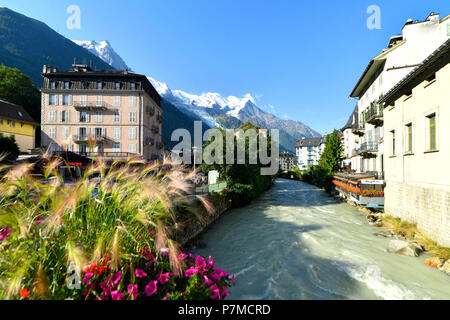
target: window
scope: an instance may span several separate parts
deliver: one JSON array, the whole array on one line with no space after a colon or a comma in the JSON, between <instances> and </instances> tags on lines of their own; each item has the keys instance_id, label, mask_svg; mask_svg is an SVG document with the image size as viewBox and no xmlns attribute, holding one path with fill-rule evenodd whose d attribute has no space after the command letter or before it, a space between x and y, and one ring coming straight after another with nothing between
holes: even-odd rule
<instances>
[{"instance_id":1,"label":"window","mask_svg":"<svg viewBox=\"0 0 450 320\"><path fill-rule=\"evenodd\" d=\"M128 131L129 131L129 140L136 140L137 138L137 128L135 127L130 127Z\"/></svg>"},{"instance_id":2,"label":"window","mask_svg":"<svg viewBox=\"0 0 450 320\"><path fill-rule=\"evenodd\" d=\"M113 122L116 123L120 123L121 121L121 112L118 110L114 110L113 113Z\"/></svg>"},{"instance_id":3,"label":"window","mask_svg":"<svg viewBox=\"0 0 450 320\"><path fill-rule=\"evenodd\" d=\"M95 137L106 137L106 128L95 128L94 134L95 132Z\"/></svg>"},{"instance_id":4,"label":"window","mask_svg":"<svg viewBox=\"0 0 450 320\"><path fill-rule=\"evenodd\" d=\"M113 132L113 139L119 140L120 138L121 140L121 128L119 127L114 127Z\"/></svg>"},{"instance_id":5,"label":"window","mask_svg":"<svg viewBox=\"0 0 450 320\"><path fill-rule=\"evenodd\" d=\"M48 113L48 122L56 122L56 110L49 110Z\"/></svg>"},{"instance_id":6,"label":"window","mask_svg":"<svg viewBox=\"0 0 450 320\"><path fill-rule=\"evenodd\" d=\"M11 121L10 123L10 127L15 128L16 123L14 122L16 121Z\"/></svg>"},{"instance_id":7,"label":"window","mask_svg":"<svg viewBox=\"0 0 450 320\"><path fill-rule=\"evenodd\" d=\"M129 96L129 107L136 107L136 96Z\"/></svg>"},{"instance_id":8,"label":"window","mask_svg":"<svg viewBox=\"0 0 450 320\"><path fill-rule=\"evenodd\" d=\"M137 112L135 111L130 111L129 114L129 123L137 123Z\"/></svg>"},{"instance_id":9,"label":"window","mask_svg":"<svg viewBox=\"0 0 450 320\"><path fill-rule=\"evenodd\" d=\"M70 82L69 81L65 81L64 84L64 89L68 90L69 88L70 90Z\"/></svg>"},{"instance_id":10,"label":"window","mask_svg":"<svg viewBox=\"0 0 450 320\"><path fill-rule=\"evenodd\" d=\"M437 131L436 129L437 125L436 120L436 113L433 113L427 116L428 126L428 137L429 139L428 150L431 151L437 150L437 139L436 135Z\"/></svg>"},{"instance_id":11,"label":"window","mask_svg":"<svg viewBox=\"0 0 450 320\"><path fill-rule=\"evenodd\" d=\"M97 88L98 90L102 90L103 88L103 83L101 82L97 82Z\"/></svg>"},{"instance_id":12,"label":"window","mask_svg":"<svg viewBox=\"0 0 450 320\"><path fill-rule=\"evenodd\" d=\"M64 95L63 98L63 105L67 106L70 105L71 105L71 96L69 95Z\"/></svg>"},{"instance_id":13,"label":"window","mask_svg":"<svg viewBox=\"0 0 450 320\"><path fill-rule=\"evenodd\" d=\"M84 111L80 112L79 113L79 117L78 115L79 122L84 123L90 122L90 120L88 112Z\"/></svg>"},{"instance_id":14,"label":"window","mask_svg":"<svg viewBox=\"0 0 450 320\"><path fill-rule=\"evenodd\" d=\"M60 112L60 122L65 123L65 122L69 122L70 120L70 111L66 110Z\"/></svg>"},{"instance_id":15,"label":"window","mask_svg":"<svg viewBox=\"0 0 450 320\"><path fill-rule=\"evenodd\" d=\"M113 146L113 152L116 153L120 153L121 151L121 144L119 143L114 143Z\"/></svg>"},{"instance_id":16,"label":"window","mask_svg":"<svg viewBox=\"0 0 450 320\"><path fill-rule=\"evenodd\" d=\"M51 83L50 81L50 88L52 89L56 89L56 84L53 80Z\"/></svg>"},{"instance_id":17,"label":"window","mask_svg":"<svg viewBox=\"0 0 450 320\"><path fill-rule=\"evenodd\" d=\"M63 127L62 130L62 135L63 139L68 139L70 136L70 127Z\"/></svg>"},{"instance_id":18,"label":"window","mask_svg":"<svg viewBox=\"0 0 450 320\"><path fill-rule=\"evenodd\" d=\"M100 96L96 96L96 106L101 107L103 106L103 96L99 95Z\"/></svg>"},{"instance_id":19,"label":"window","mask_svg":"<svg viewBox=\"0 0 450 320\"><path fill-rule=\"evenodd\" d=\"M115 88L116 90L120 90L121 88L121 83L120 82L116 82L115 84Z\"/></svg>"},{"instance_id":20,"label":"window","mask_svg":"<svg viewBox=\"0 0 450 320\"><path fill-rule=\"evenodd\" d=\"M130 89L133 91L137 90L136 89L136 84L134 83L130 83Z\"/></svg>"},{"instance_id":21,"label":"window","mask_svg":"<svg viewBox=\"0 0 450 320\"><path fill-rule=\"evenodd\" d=\"M95 122L98 123L102 123L103 121L103 112L101 111L96 111L95 116Z\"/></svg>"},{"instance_id":22,"label":"window","mask_svg":"<svg viewBox=\"0 0 450 320\"><path fill-rule=\"evenodd\" d=\"M392 156L395 156L396 154L396 143L395 130L392 130L391 133L392 149Z\"/></svg>"},{"instance_id":23,"label":"window","mask_svg":"<svg viewBox=\"0 0 450 320\"><path fill-rule=\"evenodd\" d=\"M56 139L56 127L49 127L48 130L48 136L52 139Z\"/></svg>"},{"instance_id":24,"label":"window","mask_svg":"<svg viewBox=\"0 0 450 320\"><path fill-rule=\"evenodd\" d=\"M406 153L412 153L413 151L413 127L412 123L410 123L406 125Z\"/></svg>"},{"instance_id":25,"label":"window","mask_svg":"<svg viewBox=\"0 0 450 320\"><path fill-rule=\"evenodd\" d=\"M114 96L114 106L119 107L121 106L121 96Z\"/></svg>"},{"instance_id":26,"label":"window","mask_svg":"<svg viewBox=\"0 0 450 320\"><path fill-rule=\"evenodd\" d=\"M49 105L56 105L57 103L57 96L55 95L50 95L49 101Z\"/></svg>"},{"instance_id":27,"label":"window","mask_svg":"<svg viewBox=\"0 0 450 320\"><path fill-rule=\"evenodd\" d=\"M136 144L129 144L128 147L128 152L131 153L136 154L137 152Z\"/></svg>"},{"instance_id":28,"label":"window","mask_svg":"<svg viewBox=\"0 0 450 320\"><path fill-rule=\"evenodd\" d=\"M80 98L80 105L83 106L87 106L87 96L85 95L81 95Z\"/></svg>"}]
</instances>

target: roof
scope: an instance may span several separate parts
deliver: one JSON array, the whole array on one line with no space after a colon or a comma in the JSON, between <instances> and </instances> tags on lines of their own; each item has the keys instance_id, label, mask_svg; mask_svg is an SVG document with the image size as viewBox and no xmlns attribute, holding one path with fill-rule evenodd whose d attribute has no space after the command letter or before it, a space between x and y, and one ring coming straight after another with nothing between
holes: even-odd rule
<instances>
[{"instance_id":1,"label":"roof","mask_svg":"<svg viewBox=\"0 0 450 320\"><path fill-rule=\"evenodd\" d=\"M341 130L342 132L347 129L353 128L358 126L359 117L358 112L358 105L356 105L353 111L344 127Z\"/></svg>"},{"instance_id":2,"label":"roof","mask_svg":"<svg viewBox=\"0 0 450 320\"><path fill-rule=\"evenodd\" d=\"M35 125L39 125L38 124L28 113L22 106L18 105L2 100L0 100L0 117L1 117L21 122Z\"/></svg>"},{"instance_id":3,"label":"roof","mask_svg":"<svg viewBox=\"0 0 450 320\"><path fill-rule=\"evenodd\" d=\"M429 56L424 61L401 80L389 91L379 99L378 103L385 103L385 105L390 105L405 93L411 90L438 70L450 63L450 39L449 39Z\"/></svg>"},{"instance_id":4,"label":"roof","mask_svg":"<svg viewBox=\"0 0 450 320\"><path fill-rule=\"evenodd\" d=\"M318 138L307 138L297 141L297 147L305 147L318 146L324 143L325 143L324 138L322 137Z\"/></svg>"}]
</instances>

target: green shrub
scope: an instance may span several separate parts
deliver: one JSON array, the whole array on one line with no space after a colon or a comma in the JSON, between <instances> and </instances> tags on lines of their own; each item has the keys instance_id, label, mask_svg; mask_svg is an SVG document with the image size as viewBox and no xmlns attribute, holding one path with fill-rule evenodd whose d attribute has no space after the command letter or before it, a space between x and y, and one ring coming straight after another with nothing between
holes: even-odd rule
<instances>
[{"instance_id":1,"label":"green shrub","mask_svg":"<svg viewBox=\"0 0 450 320\"><path fill-rule=\"evenodd\" d=\"M13 136L9 137L6 137L1 134L0 135L0 162L4 162L8 163L13 162L17 159L20 153L20 150ZM3 155L3 160L2 158Z\"/></svg>"}]
</instances>

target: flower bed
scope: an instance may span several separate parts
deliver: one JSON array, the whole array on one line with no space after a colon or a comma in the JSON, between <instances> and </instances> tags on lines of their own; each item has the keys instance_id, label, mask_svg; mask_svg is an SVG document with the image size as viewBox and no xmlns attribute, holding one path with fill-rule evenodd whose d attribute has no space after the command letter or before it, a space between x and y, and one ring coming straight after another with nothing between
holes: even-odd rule
<instances>
[{"instance_id":1,"label":"flower bed","mask_svg":"<svg viewBox=\"0 0 450 320\"><path fill-rule=\"evenodd\" d=\"M61 162L49 161L43 176L38 179L30 174L31 165L23 165L13 170L9 167L1 167L0 171L8 172L0 182L0 278L0 299L69 299L84 300L161 299L165 300L192 299L223 299L229 295L228 288L234 284L234 278L227 272L216 267L212 259L182 254L172 235L176 234L180 221L185 224L195 220L198 213L193 209L192 201L199 200L211 214L214 209L208 199L200 196L192 196L187 182L193 174L166 162L162 165L142 165L142 170L136 167L137 162L131 159L128 164L119 168L110 169L99 161L87 170L83 178L72 186L64 185L57 169ZM92 182L92 177L100 178L98 182Z\"/></svg>"},{"instance_id":2,"label":"flower bed","mask_svg":"<svg viewBox=\"0 0 450 320\"><path fill-rule=\"evenodd\" d=\"M350 193L356 194L357 195L361 195L361 189L357 187L351 185L338 180L333 180L333 184L334 184L340 188Z\"/></svg>"}]
</instances>

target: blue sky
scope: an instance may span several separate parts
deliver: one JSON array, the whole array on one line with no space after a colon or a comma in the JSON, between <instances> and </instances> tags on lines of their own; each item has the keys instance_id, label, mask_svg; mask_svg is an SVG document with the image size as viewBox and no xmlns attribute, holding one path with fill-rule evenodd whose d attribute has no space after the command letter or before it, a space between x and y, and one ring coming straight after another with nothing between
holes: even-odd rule
<instances>
[{"instance_id":1,"label":"blue sky","mask_svg":"<svg viewBox=\"0 0 450 320\"><path fill-rule=\"evenodd\" d=\"M347 97L371 58L376 55L385 47L391 35L399 34L407 19L422 20L431 12L440 12L442 17L450 13L450 1L384 0L309 1L291 0L266 1L256 0L119 0L69 0L0 0L0 6L6 7L42 21L66 37L79 40L109 40L115 49L135 72L146 74L166 83L173 89L178 89L193 93L214 92L242 97L248 92L257 97L257 105L281 117L301 121L317 131L324 133L343 126L357 102ZM67 15L66 10L69 5L78 5L81 10L81 30L69 30L66 26ZM368 30L366 22L370 15L366 12L369 5L378 5L381 10L381 30Z\"/></svg>"}]
</instances>

